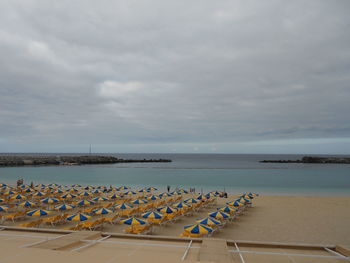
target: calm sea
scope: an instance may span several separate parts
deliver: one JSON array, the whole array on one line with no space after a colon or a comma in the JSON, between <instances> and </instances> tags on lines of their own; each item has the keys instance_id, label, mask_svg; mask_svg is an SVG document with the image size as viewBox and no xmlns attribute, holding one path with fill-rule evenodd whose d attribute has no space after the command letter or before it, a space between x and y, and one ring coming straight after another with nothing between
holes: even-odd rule
<instances>
[{"instance_id":1,"label":"calm sea","mask_svg":"<svg viewBox=\"0 0 350 263\"><path fill-rule=\"evenodd\" d=\"M227 154L113 154L121 158L149 159L164 158L172 159L173 163L136 163L104 165L66 166L32 167L16 167L0 168L0 182L10 183L14 184L18 178L23 178L26 183L51 183L70 184L77 183L85 185L127 185L133 187L155 186L163 190L169 184L172 188L181 187L195 187L197 191L220 190L225 190L230 193L236 193L250 191L274 195L350 195L350 165L336 164L277 164L259 163L260 160L269 159L300 159L303 155L249 155Z\"/></svg>"}]
</instances>

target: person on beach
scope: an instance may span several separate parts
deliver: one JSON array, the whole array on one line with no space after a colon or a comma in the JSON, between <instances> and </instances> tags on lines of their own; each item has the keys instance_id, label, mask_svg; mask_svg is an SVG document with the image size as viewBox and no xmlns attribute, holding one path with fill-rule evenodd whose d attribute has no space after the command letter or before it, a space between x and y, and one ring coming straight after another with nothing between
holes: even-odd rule
<instances>
[{"instance_id":1,"label":"person on beach","mask_svg":"<svg viewBox=\"0 0 350 263\"><path fill-rule=\"evenodd\" d=\"M33 189L34 188L34 184L35 183L31 182L30 187L31 188Z\"/></svg>"},{"instance_id":2,"label":"person on beach","mask_svg":"<svg viewBox=\"0 0 350 263\"><path fill-rule=\"evenodd\" d=\"M168 193L170 190L170 186L168 184L167 189Z\"/></svg>"}]
</instances>

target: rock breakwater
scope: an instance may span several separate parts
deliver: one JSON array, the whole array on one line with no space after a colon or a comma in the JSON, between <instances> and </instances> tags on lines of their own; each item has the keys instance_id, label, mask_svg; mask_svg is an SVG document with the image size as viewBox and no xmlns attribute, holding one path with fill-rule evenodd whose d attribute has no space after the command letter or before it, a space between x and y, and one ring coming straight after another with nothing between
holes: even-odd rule
<instances>
[{"instance_id":1,"label":"rock breakwater","mask_svg":"<svg viewBox=\"0 0 350 263\"><path fill-rule=\"evenodd\" d=\"M259 162L264 163L306 163L325 164L350 164L350 158L346 157L320 157L306 156L299 160L264 160Z\"/></svg>"},{"instance_id":2,"label":"rock breakwater","mask_svg":"<svg viewBox=\"0 0 350 263\"><path fill-rule=\"evenodd\" d=\"M98 164L105 164L124 163L128 163L135 162L133 163L160 162L172 162L168 159L123 159L112 156L87 155L85 156L36 156L22 155L24 156L16 155L5 155L0 157L0 167L11 166L21 166L32 165L36 166L59 165L75 165Z\"/></svg>"}]
</instances>

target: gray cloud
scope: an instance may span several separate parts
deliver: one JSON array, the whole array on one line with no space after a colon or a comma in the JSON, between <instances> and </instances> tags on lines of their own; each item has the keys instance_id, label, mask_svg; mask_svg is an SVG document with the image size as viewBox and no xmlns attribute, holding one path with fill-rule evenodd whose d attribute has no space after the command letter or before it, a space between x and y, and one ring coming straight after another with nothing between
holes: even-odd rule
<instances>
[{"instance_id":1,"label":"gray cloud","mask_svg":"<svg viewBox=\"0 0 350 263\"><path fill-rule=\"evenodd\" d=\"M254 153L252 142L323 138L325 144L331 138L350 138L350 101L350 52L349 15L350 5L348 1L270 1L266 3L259 1L152 1L152 4L140 1L60 1L56 3L45 1L10 1L0 2L0 145L3 151L78 151L91 142L99 146L102 151L133 151L142 145L144 151L190 151L206 144L203 150L232 151L229 147L245 144ZM261 144L257 143L257 152Z\"/></svg>"}]
</instances>

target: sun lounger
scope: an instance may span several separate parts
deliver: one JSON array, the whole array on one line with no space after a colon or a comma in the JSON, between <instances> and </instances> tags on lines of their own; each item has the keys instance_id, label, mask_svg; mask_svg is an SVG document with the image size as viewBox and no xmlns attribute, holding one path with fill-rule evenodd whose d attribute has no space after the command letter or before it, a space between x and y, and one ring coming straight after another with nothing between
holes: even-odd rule
<instances>
[{"instance_id":1,"label":"sun lounger","mask_svg":"<svg viewBox=\"0 0 350 263\"><path fill-rule=\"evenodd\" d=\"M27 227L32 228L37 227L42 223L43 219L41 219L31 222L23 224L18 225L18 227Z\"/></svg>"},{"instance_id":2,"label":"sun lounger","mask_svg":"<svg viewBox=\"0 0 350 263\"><path fill-rule=\"evenodd\" d=\"M18 212L20 213L16 213L4 216L5 220L10 221L16 222L14 221L19 220L20 220L25 218L26 214L25 212Z\"/></svg>"},{"instance_id":3,"label":"sun lounger","mask_svg":"<svg viewBox=\"0 0 350 263\"><path fill-rule=\"evenodd\" d=\"M102 219L99 219L95 221L89 221L82 224L81 229L84 229L92 231L102 227L104 222L104 221L103 217Z\"/></svg>"},{"instance_id":4,"label":"sun lounger","mask_svg":"<svg viewBox=\"0 0 350 263\"><path fill-rule=\"evenodd\" d=\"M152 226L148 224L149 225L138 226L134 226L130 227L125 230L125 233L132 234L148 234L152 232Z\"/></svg>"},{"instance_id":5,"label":"sun lounger","mask_svg":"<svg viewBox=\"0 0 350 263\"><path fill-rule=\"evenodd\" d=\"M186 237L199 238L203 236L204 235L198 234L193 234L185 232L184 232L178 237Z\"/></svg>"},{"instance_id":6,"label":"sun lounger","mask_svg":"<svg viewBox=\"0 0 350 263\"><path fill-rule=\"evenodd\" d=\"M111 224L115 224L120 217L119 214L114 215L116 216L110 217L105 218L105 219L104 221Z\"/></svg>"}]
</instances>

